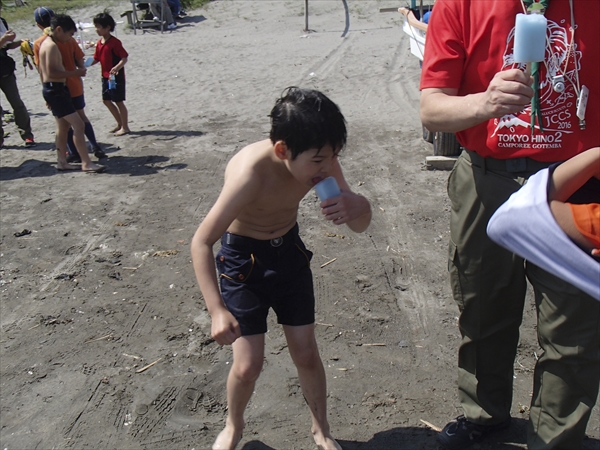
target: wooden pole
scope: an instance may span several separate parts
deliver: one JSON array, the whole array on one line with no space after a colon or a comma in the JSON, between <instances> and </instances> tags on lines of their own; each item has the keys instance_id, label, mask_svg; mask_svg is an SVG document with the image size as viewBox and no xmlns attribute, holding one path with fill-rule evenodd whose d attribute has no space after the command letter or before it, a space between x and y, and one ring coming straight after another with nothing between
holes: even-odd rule
<instances>
[{"instance_id":1,"label":"wooden pole","mask_svg":"<svg viewBox=\"0 0 600 450\"><path fill-rule=\"evenodd\" d=\"M307 32L309 31L308 11L308 0L305 0L305 26L304 31Z\"/></svg>"}]
</instances>

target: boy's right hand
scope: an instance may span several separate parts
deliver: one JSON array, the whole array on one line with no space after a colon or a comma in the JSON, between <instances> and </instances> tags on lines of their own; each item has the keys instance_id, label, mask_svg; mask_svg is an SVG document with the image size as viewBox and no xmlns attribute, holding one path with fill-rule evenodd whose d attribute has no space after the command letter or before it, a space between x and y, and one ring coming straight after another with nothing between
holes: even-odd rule
<instances>
[{"instance_id":1,"label":"boy's right hand","mask_svg":"<svg viewBox=\"0 0 600 450\"><path fill-rule=\"evenodd\" d=\"M76 75L82 77L84 77L86 75L87 69L88 68L82 67L75 69Z\"/></svg>"},{"instance_id":2,"label":"boy's right hand","mask_svg":"<svg viewBox=\"0 0 600 450\"><path fill-rule=\"evenodd\" d=\"M212 323L211 328L211 335L219 345L230 345L241 336L239 324L233 316L227 309L211 314Z\"/></svg>"}]
</instances>

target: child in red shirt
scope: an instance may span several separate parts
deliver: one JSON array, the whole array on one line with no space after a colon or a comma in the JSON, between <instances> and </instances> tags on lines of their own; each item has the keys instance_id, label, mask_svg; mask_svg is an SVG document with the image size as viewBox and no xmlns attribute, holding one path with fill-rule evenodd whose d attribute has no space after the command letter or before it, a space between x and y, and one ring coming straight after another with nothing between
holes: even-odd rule
<instances>
[{"instance_id":1,"label":"child in red shirt","mask_svg":"<svg viewBox=\"0 0 600 450\"><path fill-rule=\"evenodd\" d=\"M103 102L109 110L117 122L117 126L110 131L116 136L120 136L128 134L130 130L128 126L128 111L124 103L125 99L125 75L124 66L127 61L128 54L122 45L121 41L111 34L115 27L115 20L107 13L100 13L94 17L93 21L97 34L101 37L96 46L93 65L100 62L102 70L102 96Z\"/></svg>"}]
</instances>

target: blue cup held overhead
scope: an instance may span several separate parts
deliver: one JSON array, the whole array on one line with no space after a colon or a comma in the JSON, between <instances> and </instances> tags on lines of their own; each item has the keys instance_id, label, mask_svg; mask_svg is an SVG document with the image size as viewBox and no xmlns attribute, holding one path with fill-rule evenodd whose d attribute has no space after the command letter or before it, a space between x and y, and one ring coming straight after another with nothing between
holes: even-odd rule
<instances>
[{"instance_id":1,"label":"blue cup held overhead","mask_svg":"<svg viewBox=\"0 0 600 450\"><path fill-rule=\"evenodd\" d=\"M323 201L341 194L339 187L335 178L333 177L328 177L315 185L315 189L318 196L321 201Z\"/></svg>"}]
</instances>

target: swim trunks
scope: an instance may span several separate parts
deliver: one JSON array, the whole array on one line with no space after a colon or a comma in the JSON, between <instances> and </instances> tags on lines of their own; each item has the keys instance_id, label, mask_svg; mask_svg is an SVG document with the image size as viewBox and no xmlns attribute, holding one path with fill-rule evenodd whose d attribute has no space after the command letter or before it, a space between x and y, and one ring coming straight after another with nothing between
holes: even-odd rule
<instances>
[{"instance_id":1,"label":"swim trunks","mask_svg":"<svg viewBox=\"0 0 600 450\"><path fill-rule=\"evenodd\" d=\"M103 77L102 80L102 99L110 101L116 103L125 101L126 85L125 78L117 75L116 80L116 89L108 89L108 79Z\"/></svg>"},{"instance_id":2,"label":"swim trunks","mask_svg":"<svg viewBox=\"0 0 600 450\"><path fill-rule=\"evenodd\" d=\"M83 110L85 107L85 101L83 93L82 95L74 97L72 97L72 102L76 110Z\"/></svg>"},{"instance_id":3,"label":"swim trunks","mask_svg":"<svg viewBox=\"0 0 600 450\"><path fill-rule=\"evenodd\" d=\"M222 246L216 257L216 261L220 282L221 295L226 306L238 322L243 336L267 333L267 317L270 307L275 311L280 325L300 326L314 323L315 302L310 264L312 254L305 246L298 234L297 224L283 236L270 240L259 240L226 232L221 239Z\"/></svg>"},{"instance_id":4,"label":"swim trunks","mask_svg":"<svg viewBox=\"0 0 600 450\"><path fill-rule=\"evenodd\" d=\"M75 108L72 101L69 90L65 83L57 82L43 82L43 96L55 117L60 118L76 112Z\"/></svg>"}]
</instances>

